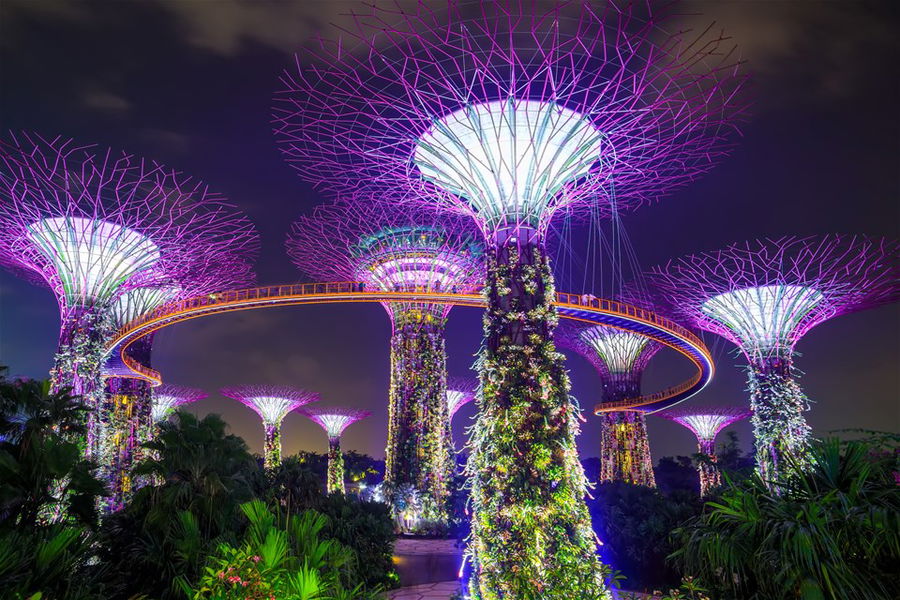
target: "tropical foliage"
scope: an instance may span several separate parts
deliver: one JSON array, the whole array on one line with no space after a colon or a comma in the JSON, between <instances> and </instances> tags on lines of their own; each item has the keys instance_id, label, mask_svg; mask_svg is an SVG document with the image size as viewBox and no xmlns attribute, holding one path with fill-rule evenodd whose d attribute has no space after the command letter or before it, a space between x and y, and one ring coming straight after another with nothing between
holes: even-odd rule
<instances>
[{"instance_id":1,"label":"tropical foliage","mask_svg":"<svg viewBox=\"0 0 900 600\"><path fill-rule=\"evenodd\" d=\"M676 531L677 550L672 555L686 573L692 574L727 598L779 600L788 598L848 600L874 600L900 597L900 578L896 577L900 556L900 489L894 480L895 454L873 453L865 444L833 440L815 445L796 463L786 454L787 470L775 493L759 475L723 490L720 500L709 503L707 512Z\"/></svg>"}]
</instances>

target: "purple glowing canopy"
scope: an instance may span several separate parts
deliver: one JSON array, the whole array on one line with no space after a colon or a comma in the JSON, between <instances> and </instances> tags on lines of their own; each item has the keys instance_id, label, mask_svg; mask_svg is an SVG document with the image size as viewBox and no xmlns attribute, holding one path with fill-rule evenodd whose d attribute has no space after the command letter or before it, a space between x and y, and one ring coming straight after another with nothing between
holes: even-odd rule
<instances>
[{"instance_id":1,"label":"purple glowing canopy","mask_svg":"<svg viewBox=\"0 0 900 600\"><path fill-rule=\"evenodd\" d=\"M697 177L724 155L746 105L738 98L743 82L726 38L706 31L662 30L669 14L647 14L643 3L552 3L548 7L518 0L472 3L449 0L443 10L421 1L410 6L381 2L364 14L356 14L340 39L322 39L316 49L297 57L295 65L284 72L274 106L275 134L289 163L309 182L337 191L372 186L475 217L485 234L523 225L544 232L554 213L608 202L618 209L639 206Z\"/></svg>"},{"instance_id":2,"label":"purple glowing canopy","mask_svg":"<svg viewBox=\"0 0 900 600\"><path fill-rule=\"evenodd\" d=\"M259 414L265 425L279 425L288 413L300 407L319 399L318 394L289 386L279 385L246 385L223 388L221 394L238 401Z\"/></svg>"},{"instance_id":3,"label":"purple glowing canopy","mask_svg":"<svg viewBox=\"0 0 900 600\"><path fill-rule=\"evenodd\" d=\"M168 384L164 384L155 388L152 393L153 398L151 416L153 422L161 421L179 406L197 401L207 397L209 395L204 391L199 389L179 386Z\"/></svg>"},{"instance_id":4,"label":"purple glowing canopy","mask_svg":"<svg viewBox=\"0 0 900 600\"><path fill-rule=\"evenodd\" d=\"M672 261L651 271L650 277L677 315L692 322L698 327L726 337L740 347L751 361L773 355L791 355L796 343L814 326L835 316L900 300L900 246L896 240L840 235L822 235L758 240L735 244L722 250L697 254Z\"/></svg>"},{"instance_id":5,"label":"purple glowing canopy","mask_svg":"<svg viewBox=\"0 0 900 600\"><path fill-rule=\"evenodd\" d=\"M692 431L700 443L714 441L719 432L730 424L747 418L752 414L749 409L742 407L678 407L655 413L656 415L678 423Z\"/></svg>"},{"instance_id":6,"label":"purple glowing canopy","mask_svg":"<svg viewBox=\"0 0 900 600\"><path fill-rule=\"evenodd\" d=\"M590 361L604 379L613 379L625 376L640 376L649 361L661 348L660 344L643 335L606 326L582 323L576 321L564 320L557 328L555 333L557 341L561 347L577 352Z\"/></svg>"},{"instance_id":7,"label":"purple glowing canopy","mask_svg":"<svg viewBox=\"0 0 900 600\"><path fill-rule=\"evenodd\" d=\"M478 383L474 378L460 377L450 377L447 381L447 401L449 416L450 420L460 408L476 398L478 387Z\"/></svg>"},{"instance_id":8,"label":"purple glowing canopy","mask_svg":"<svg viewBox=\"0 0 900 600\"><path fill-rule=\"evenodd\" d=\"M339 438L347 427L356 422L371 415L370 411L349 408L337 407L327 407L311 406L297 411L302 414L322 427L325 431L330 440Z\"/></svg>"},{"instance_id":9,"label":"purple glowing canopy","mask_svg":"<svg viewBox=\"0 0 900 600\"><path fill-rule=\"evenodd\" d=\"M143 287L164 291L153 298L155 304L186 294L216 291L251 281L250 263L258 248L258 237L250 221L201 183L154 162L77 143L64 137L47 138L24 132L0 143L0 263L34 282L47 285L54 291L64 316L72 309L111 305L117 321L146 304L147 297L116 301L118 294Z\"/></svg>"},{"instance_id":10,"label":"purple glowing canopy","mask_svg":"<svg viewBox=\"0 0 900 600\"><path fill-rule=\"evenodd\" d=\"M390 203L385 196L383 204L374 201L340 202L318 206L310 216L301 217L294 225L286 243L289 255L300 269L319 281L361 281L377 290L402 291L424 288L434 291L450 291L456 288L480 287L484 276L481 247L476 242L477 232L460 220L415 208L403 203ZM439 317L445 318L451 305L426 306L422 303L402 302L385 305L393 320L397 310L434 310Z\"/></svg>"}]
</instances>

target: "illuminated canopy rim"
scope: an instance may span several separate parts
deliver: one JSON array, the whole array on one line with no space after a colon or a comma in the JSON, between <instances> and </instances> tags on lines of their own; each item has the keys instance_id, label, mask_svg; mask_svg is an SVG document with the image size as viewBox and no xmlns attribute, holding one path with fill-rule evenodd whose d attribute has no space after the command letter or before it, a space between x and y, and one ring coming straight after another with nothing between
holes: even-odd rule
<instances>
[{"instance_id":1,"label":"illuminated canopy rim","mask_svg":"<svg viewBox=\"0 0 900 600\"><path fill-rule=\"evenodd\" d=\"M720 431L729 425L749 417L752 413L749 409L741 407L686 407L665 410L654 414L678 423L692 431L699 441L713 441Z\"/></svg>"},{"instance_id":2,"label":"illuminated canopy rim","mask_svg":"<svg viewBox=\"0 0 900 600\"><path fill-rule=\"evenodd\" d=\"M159 422L168 416L173 410L179 406L206 398L209 395L203 390L167 384L163 384L155 388L152 393L152 401L151 416L153 422Z\"/></svg>"},{"instance_id":3,"label":"illuminated canopy rim","mask_svg":"<svg viewBox=\"0 0 900 600\"><path fill-rule=\"evenodd\" d=\"M562 321L556 331L556 338L560 345L576 352L591 362L603 378L616 378L623 375L631 375L639 377L649 361L661 348L660 344L640 334L602 325L589 325L576 322Z\"/></svg>"},{"instance_id":4,"label":"illuminated canopy rim","mask_svg":"<svg viewBox=\"0 0 900 600\"><path fill-rule=\"evenodd\" d=\"M329 439L337 439L343 434L344 430L352 424L371 415L370 411L349 408L335 407L322 407L312 406L298 411L322 427L325 431Z\"/></svg>"},{"instance_id":5,"label":"illuminated canopy rim","mask_svg":"<svg viewBox=\"0 0 900 600\"><path fill-rule=\"evenodd\" d=\"M669 14L647 14L642 4L571 2L545 7L513 0L482 4L448 1L444 11L422 1L410 6L379 4L365 14L356 14L340 39L325 39L284 72L274 105L275 134L287 159L307 181L338 191L360 189L373 183L387 190L424 190L454 210L491 222L500 203L509 202L507 176L535 175L530 182L516 181L512 217L544 227L554 211L566 205L572 210L598 204L597 197L616 200L616 209L639 206L700 175L727 152L731 135L747 104L739 97L744 81L731 54L730 42L707 31L666 33L660 29ZM453 147L474 132L472 122L504 122L510 123L505 132L528 131L530 140L565 149L566 160L552 160L544 149L531 164L498 165L499 154L469 143L469 154L435 157L435 150ZM488 229L504 223L481 223Z\"/></svg>"},{"instance_id":6,"label":"illuminated canopy rim","mask_svg":"<svg viewBox=\"0 0 900 600\"><path fill-rule=\"evenodd\" d=\"M805 237L790 236L737 243L720 250L686 256L650 270L649 276L659 293L667 299L676 315L700 328L721 335L738 345L751 361L790 354L798 341L813 327L834 316L884 304L900 301L900 243L893 239L831 234Z\"/></svg>"},{"instance_id":7,"label":"illuminated canopy rim","mask_svg":"<svg viewBox=\"0 0 900 600\"><path fill-rule=\"evenodd\" d=\"M225 388L221 390L222 395L238 401L259 414L265 425L279 425L286 415L290 412L309 403L319 400L319 394L289 386L265 385L246 385Z\"/></svg>"}]
</instances>

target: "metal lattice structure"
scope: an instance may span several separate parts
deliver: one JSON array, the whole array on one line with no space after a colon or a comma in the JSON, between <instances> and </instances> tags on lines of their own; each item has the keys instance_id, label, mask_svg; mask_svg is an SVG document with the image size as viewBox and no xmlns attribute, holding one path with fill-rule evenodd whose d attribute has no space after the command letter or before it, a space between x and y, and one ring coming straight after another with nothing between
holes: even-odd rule
<instances>
[{"instance_id":1,"label":"metal lattice structure","mask_svg":"<svg viewBox=\"0 0 900 600\"><path fill-rule=\"evenodd\" d=\"M51 288L59 305L62 326L51 376L54 389L68 388L89 406L85 453L99 462L101 474L109 481L113 492L112 505L117 506L130 487L128 477L140 431L146 430L150 411L149 388L144 384L120 378L115 369L104 369L105 347L117 325L178 296L171 291L178 289L189 295L250 283L250 264L259 242L250 221L203 184L155 162L78 143L63 137L47 138L31 133L12 134L0 142L0 263L29 280ZM149 341L138 349L149 362ZM110 378L104 395L103 376Z\"/></svg>"},{"instance_id":2,"label":"metal lattice structure","mask_svg":"<svg viewBox=\"0 0 900 600\"><path fill-rule=\"evenodd\" d=\"M290 412L312 402L319 400L319 394L289 386L279 385L244 385L224 388L220 391L222 395L240 402L258 414L262 419L264 431L264 467L269 470L276 468L281 462L281 447L280 430L283 419Z\"/></svg>"},{"instance_id":3,"label":"metal lattice structure","mask_svg":"<svg viewBox=\"0 0 900 600\"><path fill-rule=\"evenodd\" d=\"M327 493L345 493L343 458L341 453L340 438L344 430L352 424L371 415L369 411L349 408L313 406L299 411L324 429L328 438L329 447L328 454Z\"/></svg>"},{"instance_id":4,"label":"metal lattice structure","mask_svg":"<svg viewBox=\"0 0 900 600\"><path fill-rule=\"evenodd\" d=\"M153 399L151 415L153 424L157 423L165 419L180 406L198 401L209 396L205 391L199 389L168 384L163 384L153 389L152 396Z\"/></svg>"},{"instance_id":5,"label":"metal lattice structure","mask_svg":"<svg viewBox=\"0 0 900 600\"><path fill-rule=\"evenodd\" d=\"M555 318L550 301L554 287L543 237L553 216L587 209L618 210L642 205L703 173L729 149L729 138L745 106L737 97L743 83L724 37L707 32L663 31L666 15L645 13L645 5L577 2L542 5L517 0L471 3L448 1L442 10L420 1L412 5L382 4L356 14L339 39L324 39L285 72L274 102L275 134L287 159L307 181L340 192L372 187L397 193L404 199L472 217L491 244L488 253L486 344L481 359L483 403L472 438L473 522L474 597L578 595L593 589L591 599L606 596L583 495L585 482L573 448L578 425L572 414L563 367L550 342ZM532 448L565 448L553 466L568 474L564 484L555 478L528 479L527 473L558 471L534 466L540 452L525 452L519 447L527 437ZM533 557L535 531L547 536L554 555ZM522 424L507 420L512 395L521 403ZM560 485L574 497L564 510L554 506ZM518 457L502 471L495 470L497 461ZM524 373L541 373L541 385ZM536 505L508 507L521 501Z\"/></svg>"},{"instance_id":6,"label":"metal lattice structure","mask_svg":"<svg viewBox=\"0 0 900 600\"><path fill-rule=\"evenodd\" d=\"M703 456L702 460L698 462L698 469L700 480L700 491L702 496L706 496L711 489L721 485L721 474L716 465L715 440L720 431L731 424L747 418L751 415L751 410L741 407L678 407L662 411L654 414L680 424L690 430L698 440L698 450Z\"/></svg>"},{"instance_id":7,"label":"metal lattice structure","mask_svg":"<svg viewBox=\"0 0 900 600\"><path fill-rule=\"evenodd\" d=\"M671 302L675 313L698 327L725 337L737 345L747 359L753 427L756 438L758 471L768 480L779 478L779 463L785 452L803 458L810 430L803 415L809 401L797 383L797 372L793 365L795 345L811 328L835 316L900 300L900 245L897 241L859 236L825 235L811 237L790 237L757 240L732 245L722 250L684 257L652 270L651 277L663 296Z\"/></svg>"},{"instance_id":8,"label":"metal lattice structure","mask_svg":"<svg viewBox=\"0 0 900 600\"><path fill-rule=\"evenodd\" d=\"M289 253L299 268L317 280L354 279L377 290L401 292L454 292L479 290L484 279L482 247L477 242L479 232L460 219L446 218L440 214L393 202L386 196L375 201L367 198L321 206L295 224L287 243ZM421 496L428 520L446 521L444 506L454 464L449 435L449 416L446 403L446 358L444 328L451 305L417 301L383 303L392 321L391 354L391 386L389 396L389 425L385 480L390 489L405 485L413 486Z\"/></svg>"},{"instance_id":9,"label":"metal lattice structure","mask_svg":"<svg viewBox=\"0 0 900 600\"><path fill-rule=\"evenodd\" d=\"M600 405L618 406L628 400L635 400L635 404L640 404L642 375L651 358L659 351L661 345L640 334L610 327L565 321L556 329L556 339L559 346L575 351L592 363L601 379L602 399ZM602 423L601 432L601 466L600 481L625 481L632 484L656 487L646 426L645 412L640 410L597 410Z\"/></svg>"},{"instance_id":10,"label":"metal lattice structure","mask_svg":"<svg viewBox=\"0 0 900 600\"><path fill-rule=\"evenodd\" d=\"M464 377L452 377L447 379L447 390L446 394L449 416L451 420L458 410L463 406L475 400L478 388L478 383L475 379Z\"/></svg>"}]
</instances>

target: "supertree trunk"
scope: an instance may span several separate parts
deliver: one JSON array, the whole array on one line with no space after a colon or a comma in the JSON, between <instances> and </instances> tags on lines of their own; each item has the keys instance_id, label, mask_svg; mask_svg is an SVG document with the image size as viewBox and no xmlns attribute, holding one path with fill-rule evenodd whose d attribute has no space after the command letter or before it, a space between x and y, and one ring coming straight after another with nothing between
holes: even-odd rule
<instances>
[{"instance_id":1,"label":"supertree trunk","mask_svg":"<svg viewBox=\"0 0 900 600\"><path fill-rule=\"evenodd\" d=\"M133 466L143 458L142 444L150 440L152 399L150 382L144 380L112 377L106 381L104 400L98 416L97 457L100 473L108 485L110 494L107 498L104 507L105 511L115 511L122 508L134 489L140 486L142 482L135 481L131 474ZM152 343L152 336L147 336L134 344L129 350L130 355L142 364L149 366Z\"/></svg>"},{"instance_id":2,"label":"supertree trunk","mask_svg":"<svg viewBox=\"0 0 900 600\"><path fill-rule=\"evenodd\" d=\"M443 323L412 322L402 325L398 324L391 340L391 378L388 439L385 481L390 489L395 491L407 485L416 490L422 507L420 518L434 522L447 522L447 513L445 505L449 492L448 487L452 478L450 449L447 444L447 432L449 428L449 414L446 403L446 356Z\"/></svg>"},{"instance_id":3,"label":"supertree trunk","mask_svg":"<svg viewBox=\"0 0 900 600\"><path fill-rule=\"evenodd\" d=\"M793 464L803 464L807 455L810 429L802 413L808 409L809 400L795 380L796 374L791 357L773 357L767 359L755 361L748 368L749 387L756 452L757 472L765 481L776 482L784 476L784 458L789 455Z\"/></svg>"},{"instance_id":4,"label":"supertree trunk","mask_svg":"<svg viewBox=\"0 0 900 600\"><path fill-rule=\"evenodd\" d=\"M102 368L105 352L105 345L112 328L110 320L105 317L103 310L96 307L90 309L74 308L65 312L57 351L51 373L51 387L54 392L67 390L89 408L86 417L86 436L82 441L85 457L95 459L98 451L100 421L100 410L103 400Z\"/></svg>"},{"instance_id":5,"label":"supertree trunk","mask_svg":"<svg viewBox=\"0 0 900 600\"><path fill-rule=\"evenodd\" d=\"M643 413L636 411L616 411L602 414L601 445L601 481L622 481L633 484L655 487L655 480L646 427L646 419Z\"/></svg>"},{"instance_id":6,"label":"supertree trunk","mask_svg":"<svg viewBox=\"0 0 900 600\"><path fill-rule=\"evenodd\" d=\"M329 438L328 464L327 481L327 492L330 494L336 492L343 494L345 493L344 474L344 463L341 451L339 438Z\"/></svg>"},{"instance_id":7,"label":"supertree trunk","mask_svg":"<svg viewBox=\"0 0 900 600\"><path fill-rule=\"evenodd\" d=\"M716 464L717 460L715 453L715 444L714 440L701 440L699 444L699 451L703 458L699 464L698 469L700 484L700 495L704 497L707 496L710 490L721 485L721 472Z\"/></svg>"},{"instance_id":8,"label":"supertree trunk","mask_svg":"<svg viewBox=\"0 0 900 600\"><path fill-rule=\"evenodd\" d=\"M264 466L267 472L271 472L281 464L281 452L280 423L274 423L264 422Z\"/></svg>"},{"instance_id":9,"label":"supertree trunk","mask_svg":"<svg viewBox=\"0 0 900 600\"><path fill-rule=\"evenodd\" d=\"M556 351L551 335L557 321L552 276L543 248L533 243L518 245L511 238L489 255L486 295L489 304L485 316L486 345L480 359L482 394L479 400L479 414L472 438L472 453L467 469L471 477L474 512L469 550L474 569L470 594L480 600L517 599L608 599L588 511L584 502L586 483L574 440L578 430L577 410L568 396L569 382L562 355Z\"/></svg>"}]
</instances>

